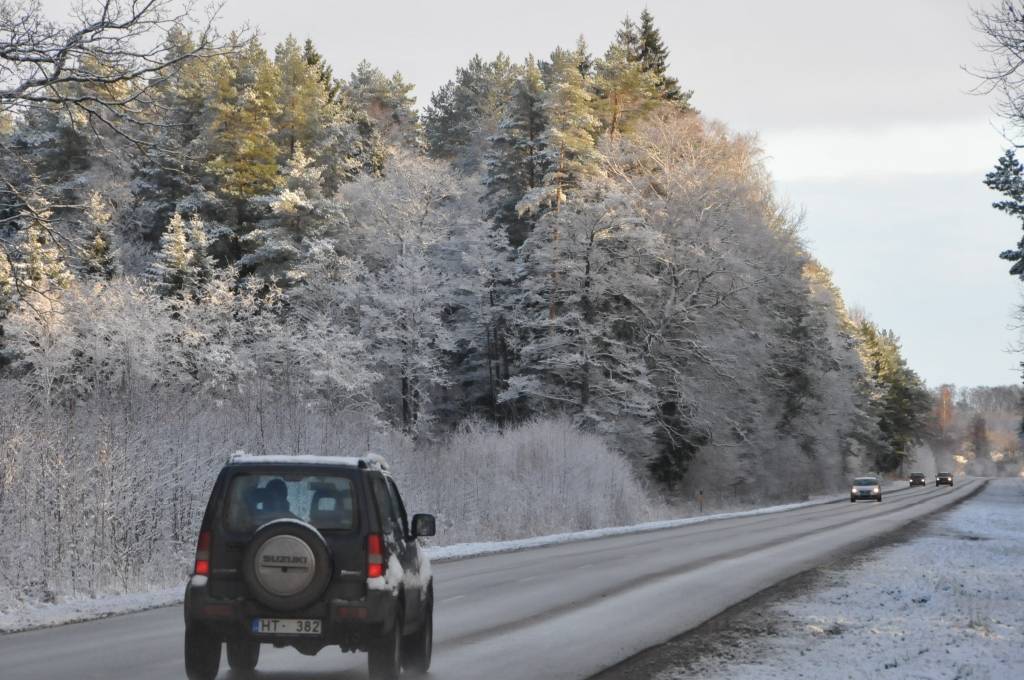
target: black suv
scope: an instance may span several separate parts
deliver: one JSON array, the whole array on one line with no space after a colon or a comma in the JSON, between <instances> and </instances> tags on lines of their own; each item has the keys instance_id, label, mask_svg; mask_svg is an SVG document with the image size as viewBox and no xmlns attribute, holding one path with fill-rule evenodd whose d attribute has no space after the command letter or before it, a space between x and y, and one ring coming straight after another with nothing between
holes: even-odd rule
<instances>
[{"instance_id":1,"label":"black suv","mask_svg":"<svg viewBox=\"0 0 1024 680\"><path fill-rule=\"evenodd\" d=\"M910 487L921 486L926 488L926 478L924 474L915 472L910 475L909 484Z\"/></svg>"},{"instance_id":2,"label":"black suv","mask_svg":"<svg viewBox=\"0 0 1024 680\"><path fill-rule=\"evenodd\" d=\"M432 649L433 591L429 560L416 538L435 535L435 521L431 515L415 515L410 526L400 493L380 457L352 458L300 456L235 456L224 466L215 483L201 524L194 569L184 596L186 674L192 680L213 680L219 671L222 643L226 643L228 664L241 674L256 669L261 644L292 647L310 656L327 646L337 645L344 651L368 651L370 677L382 680L396 679L403 668L424 674L430 666Z\"/></svg>"},{"instance_id":3,"label":"black suv","mask_svg":"<svg viewBox=\"0 0 1024 680\"><path fill-rule=\"evenodd\" d=\"M936 477L935 483L936 487L940 485L946 485L953 486L953 474L949 472L940 472Z\"/></svg>"}]
</instances>

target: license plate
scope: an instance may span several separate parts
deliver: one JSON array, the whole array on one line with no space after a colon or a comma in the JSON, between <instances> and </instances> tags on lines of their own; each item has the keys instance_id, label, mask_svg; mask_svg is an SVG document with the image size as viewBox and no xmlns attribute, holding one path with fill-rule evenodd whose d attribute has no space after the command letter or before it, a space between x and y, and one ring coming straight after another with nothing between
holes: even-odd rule
<instances>
[{"instance_id":1,"label":"license plate","mask_svg":"<svg viewBox=\"0 0 1024 680\"><path fill-rule=\"evenodd\" d=\"M285 619L263 618L253 618L251 626L252 632L256 634L278 634L301 635L319 635L321 631L322 620L312 619Z\"/></svg>"}]
</instances>

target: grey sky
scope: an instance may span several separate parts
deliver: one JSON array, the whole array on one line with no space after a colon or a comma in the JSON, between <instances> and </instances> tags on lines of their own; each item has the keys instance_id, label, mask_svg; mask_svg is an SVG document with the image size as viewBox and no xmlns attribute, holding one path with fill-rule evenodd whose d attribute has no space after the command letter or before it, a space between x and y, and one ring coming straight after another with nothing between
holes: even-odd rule
<instances>
[{"instance_id":1,"label":"grey sky","mask_svg":"<svg viewBox=\"0 0 1024 680\"><path fill-rule=\"evenodd\" d=\"M816 256L831 269L849 304L863 307L879 324L894 329L903 340L910 364L931 383L998 384L1017 382L1017 357L1005 351L1017 336L1007 328L1021 288L995 255L1020 237L1016 224L988 207L994 197L979 182L1004 146L990 111L992 100L966 94L974 82L960 67L982 63L966 0L864 0L840 3L829 0L718 1L620 0L513 0L497 3L469 0L346 2L232 0L224 10L225 27L252 22L271 46L289 34L312 38L340 76L364 58L415 83L420 104L475 53L490 57L500 50L519 60L531 52L544 57L558 44L571 45L583 33L595 53L602 53L626 12L636 18L645 5L653 12L671 54L672 71L694 94L695 107L741 131L759 131L781 194L793 204L807 208L805 236ZM49 0L55 9L68 3Z\"/></svg>"}]
</instances>

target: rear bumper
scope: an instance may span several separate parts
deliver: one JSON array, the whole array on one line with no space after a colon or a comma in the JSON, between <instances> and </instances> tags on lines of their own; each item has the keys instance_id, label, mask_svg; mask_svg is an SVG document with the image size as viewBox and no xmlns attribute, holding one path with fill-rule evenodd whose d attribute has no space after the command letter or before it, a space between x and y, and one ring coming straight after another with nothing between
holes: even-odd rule
<instances>
[{"instance_id":1,"label":"rear bumper","mask_svg":"<svg viewBox=\"0 0 1024 680\"><path fill-rule=\"evenodd\" d=\"M184 603L184 614L186 625L198 625L225 641L254 641L282 646L294 646L302 653L313 654L325 646L338 645L347 651L366 650L369 642L389 631L395 620L396 599L392 592L368 590L364 598L357 600L330 599L318 602L299 610L284 612L270 609L252 599L222 599L210 597L206 578L194 575L187 584ZM259 618L284 619L316 619L322 621L320 635L292 635L259 633L253 631L253 620Z\"/></svg>"}]
</instances>

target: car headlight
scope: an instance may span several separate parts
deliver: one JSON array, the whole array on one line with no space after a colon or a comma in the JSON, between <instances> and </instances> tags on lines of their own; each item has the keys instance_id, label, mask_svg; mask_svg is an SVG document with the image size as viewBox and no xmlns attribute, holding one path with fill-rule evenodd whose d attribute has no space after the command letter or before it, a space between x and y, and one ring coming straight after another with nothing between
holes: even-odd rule
<instances>
[{"instance_id":1,"label":"car headlight","mask_svg":"<svg viewBox=\"0 0 1024 680\"><path fill-rule=\"evenodd\" d=\"M851 493L856 493L857 491L856 487L852 487L854 488L851 488Z\"/></svg>"},{"instance_id":2,"label":"car headlight","mask_svg":"<svg viewBox=\"0 0 1024 680\"><path fill-rule=\"evenodd\" d=\"M873 488L873 493L880 493L880 488L877 486Z\"/></svg>"}]
</instances>

